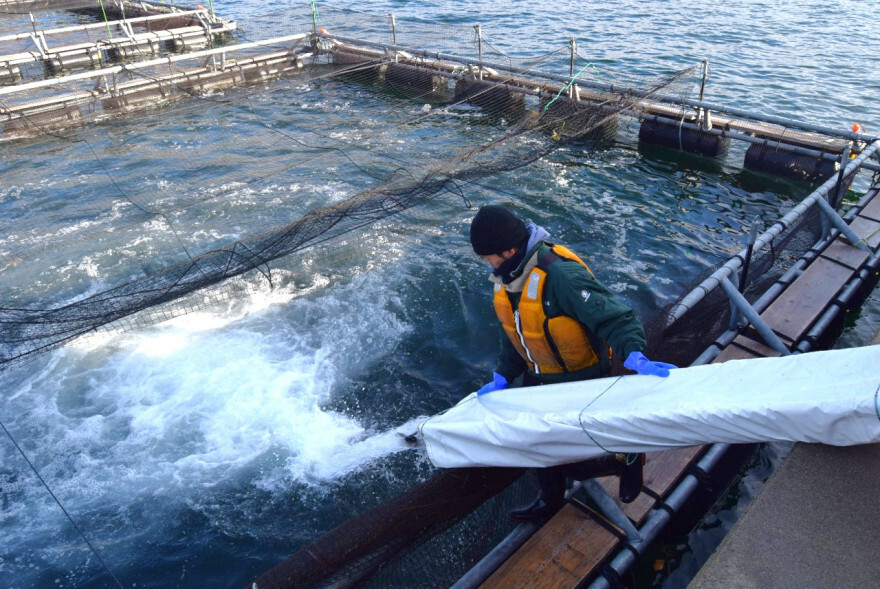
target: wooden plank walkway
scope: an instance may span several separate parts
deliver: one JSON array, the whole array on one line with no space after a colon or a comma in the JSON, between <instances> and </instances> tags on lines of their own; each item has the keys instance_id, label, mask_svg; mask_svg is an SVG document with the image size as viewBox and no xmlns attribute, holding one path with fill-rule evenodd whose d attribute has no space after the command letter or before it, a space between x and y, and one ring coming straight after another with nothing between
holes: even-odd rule
<instances>
[{"instance_id":1,"label":"wooden plank walkway","mask_svg":"<svg viewBox=\"0 0 880 589\"><path fill-rule=\"evenodd\" d=\"M539 587L544 588L581 587L618 547L621 541L593 518L603 516L596 514L592 517L571 504L567 504L482 584L481 588L489 589ZM644 470L644 485L662 497L666 497L685 474L687 467L701 455L702 447L691 447L648 454ZM655 504L656 500L644 493L630 504L621 504L617 498L618 477L603 477L598 480L636 525L641 525Z\"/></svg>"},{"instance_id":2,"label":"wooden plank walkway","mask_svg":"<svg viewBox=\"0 0 880 589\"><path fill-rule=\"evenodd\" d=\"M599 575L602 567L623 545L619 538L597 522L598 514L589 515L568 503L482 584L481 589L519 588L532 587L554 589L583 587ZM822 251L819 255L760 315L787 346L796 344L810 329L826 309L833 304L846 284L860 272L870 257L870 253L838 238ZM645 467L645 486L664 499L670 493L707 446L652 453L648 455ZM852 229L875 252L880 244L880 187L874 187L875 195L849 224ZM740 335L712 361L719 362L736 359L780 356L779 352L767 346L752 329ZM631 504L621 504L617 498L618 477L605 477L598 480L637 528L641 526L656 504L656 500L644 492Z\"/></svg>"}]
</instances>

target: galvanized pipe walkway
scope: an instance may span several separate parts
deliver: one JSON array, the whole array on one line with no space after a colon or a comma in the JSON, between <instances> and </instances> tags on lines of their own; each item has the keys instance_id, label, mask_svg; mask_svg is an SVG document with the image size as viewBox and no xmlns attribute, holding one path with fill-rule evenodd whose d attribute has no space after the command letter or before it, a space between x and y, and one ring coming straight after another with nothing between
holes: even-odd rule
<instances>
[{"instance_id":1,"label":"galvanized pipe walkway","mask_svg":"<svg viewBox=\"0 0 880 589\"><path fill-rule=\"evenodd\" d=\"M230 37L235 28L235 22L212 18L206 10L188 11L131 18L120 20L14 34L0 37L0 85L20 83L27 75L29 64L39 66L30 68L31 73L55 75L73 71L97 67L126 58L150 56L164 52L176 52L200 49ZM22 40L33 46L32 50L3 53L14 47L21 47ZM92 31L106 32L107 38L90 39Z\"/></svg>"},{"instance_id":2,"label":"galvanized pipe walkway","mask_svg":"<svg viewBox=\"0 0 880 589\"><path fill-rule=\"evenodd\" d=\"M850 243L841 235L828 240L777 293L775 299L759 315L785 347L777 351L750 328L730 341L726 347L700 359L697 363L770 356L808 351L813 343L808 336L827 330L834 316L862 303L853 299L856 290L869 291L876 286L880 272L880 182L877 182L847 217L846 224L858 241ZM592 589L607 588L610 582L601 573L606 563L619 572L625 571L636 559L643 542L625 542L605 524L599 524L604 515L586 516L582 510L566 505L493 572L487 570L483 576L470 574L466 587L497 588L541 586L552 587L579 587L592 581ZM657 521L668 520L677 504L675 498L695 475L687 473L704 453L723 452L724 447L706 446L650 454L645 469L645 485L655 496L643 494L633 503L617 505L649 540L654 536ZM734 565L721 564L707 570L705 583L694 587L831 586L868 586L859 584L815 583L825 573L816 573L805 583L775 583L758 582L763 571L747 565L746 560L754 555L740 546L728 558ZM869 455L873 463L880 464L880 448L825 450L839 453L841 457ZM773 518L757 517L755 525L761 527L762 538L773 538L772 547L785 542L771 531L775 526ZM866 509L857 511L873 512L873 490L880 481L874 477L864 487ZM821 495L821 488L808 487L807 492L797 495L806 503ZM611 498L616 496L616 477L600 479ZM876 578L877 569L874 560L859 570L866 574L857 578ZM736 566L749 582L723 574L731 566ZM865 541L876 539L878 525L867 530ZM825 533L831 536L844 532L839 524ZM755 534L752 529L741 533L746 540ZM735 536L731 545L748 544ZM870 157L879 146L875 144L865 156ZM726 275L718 279L715 288L728 279ZM862 546L873 547L877 542L869 542ZM781 524L795 526L795 521ZM820 542L810 546L823 547ZM844 462L835 468L844 468Z\"/></svg>"}]
</instances>

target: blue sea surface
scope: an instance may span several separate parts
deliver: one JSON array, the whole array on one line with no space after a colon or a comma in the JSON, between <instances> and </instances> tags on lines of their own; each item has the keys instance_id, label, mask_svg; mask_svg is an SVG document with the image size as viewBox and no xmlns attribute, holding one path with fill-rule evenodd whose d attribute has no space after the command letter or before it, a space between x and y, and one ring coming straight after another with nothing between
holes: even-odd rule
<instances>
[{"instance_id":1,"label":"blue sea surface","mask_svg":"<svg viewBox=\"0 0 880 589\"><path fill-rule=\"evenodd\" d=\"M739 251L755 218L766 228L808 195L809 187L745 173L737 148L723 161L646 156L633 141L621 140L599 149L568 147L537 163L435 197L421 206L276 263L270 282L259 272L234 279L240 296L159 322L111 327L3 371L0 387L0 445L0 587L116 587L108 569L126 587L242 587L326 531L432 475L427 458L403 445L394 428L414 419L443 410L490 379L498 341L485 264L471 252L466 232L476 205L504 201L584 257L598 276L646 320L677 297L704 271ZM422 121L430 106L384 95L364 85L291 77L246 90L231 90L27 140L0 143L0 295L4 307L59 307L296 219L312 210L343 201L402 166L428 165L499 134L477 111L453 111ZM880 130L880 64L876 57L876 2L797 0L706 3L668 0L575 2L367 0L317 7L323 24L351 12L376 15L377 31L387 31L387 15L394 12L403 35L409 27L449 46L479 23L487 50L525 61L559 50L546 64L565 76L570 39L599 81L666 76L707 59L710 65L705 101L846 131L856 122L872 133ZM214 0L213 10L238 22L243 40L310 31L310 3ZM682 551L680 568L651 581L651 586L682 587L735 518L736 503ZM880 327L880 298L875 294L849 319L840 345L864 345ZM107 566L102 565L21 455L25 454ZM27 29L31 21L0 16L2 33ZM852 187L863 192L870 178L862 175ZM744 498L756 483L746 479Z\"/></svg>"}]
</instances>

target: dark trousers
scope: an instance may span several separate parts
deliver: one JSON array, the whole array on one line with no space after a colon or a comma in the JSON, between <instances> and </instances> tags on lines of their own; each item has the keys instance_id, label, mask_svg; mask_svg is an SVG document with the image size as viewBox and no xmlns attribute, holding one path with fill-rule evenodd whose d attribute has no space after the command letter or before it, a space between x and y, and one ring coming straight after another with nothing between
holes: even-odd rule
<instances>
[{"instance_id":1,"label":"dark trousers","mask_svg":"<svg viewBox=\"0 0 880 589\"><path fill-rule=\"evenodd\" d=\"M563 465L538 469L536 471L541 491L541 497L547 505L553 509L559 509L564 502L564 496L566 489L566 479L585 480L596 477L621 473L622 463L612 455L597 458ZM536 386L544 384L531 374L527 372L523 375L522 387Z\"/></svg>"},{"instance_id":2,"label":"dark trousers","mask_svg":"<svg viewBox=\"0 0 880 589\"><path fill-rule=\"evenodd\" d=\"M537 469L536 471L541 491L541 497L550 508L555 510L563 506L566 487L566 479L585 480L600 476L606 476L620 473L623 464L613 455L562 465Z\"/></svg>"}]
</instances>

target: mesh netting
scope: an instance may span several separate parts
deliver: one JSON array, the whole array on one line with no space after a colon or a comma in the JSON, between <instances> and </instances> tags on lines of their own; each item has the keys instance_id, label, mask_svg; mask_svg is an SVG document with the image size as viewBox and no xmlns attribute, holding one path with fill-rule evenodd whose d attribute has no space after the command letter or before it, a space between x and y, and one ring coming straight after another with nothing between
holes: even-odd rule
<instances>
[{"instance_id":1,"label":"mesh netting","mask_svg":"<svg viewBox=\"0 0 880 589\"><path fill-rule=\"evenodd\" d=\"M688 286L678 300L666 306L645 324L649 355L680 366L689 366L714 342L718 342L720 335L737 328L731 324L732 303L721 287L712 289L692 307L686 307L681 303L724 264L719 264L707 269ZM776 222L783 228L764 250L752 252L747 264L742 258L743 266L734 277L738 281L736 285L747 301L753 305L798 262L815 253L827 244L830 234L829 222L817 204L812 204L788 226L781 220ZM837 176L838 186L829 192L828 199L836 210L841 206L844 193L852 183L858 169ZM808 164L802 156L795 156L789 160ZM827 333L822 339L837 337ZM811 347L821 342L808 341ZM756 308L760 313L764 308Z\"/></svg>"},{"instance_id":2,"label":"mesh netting","mask_svg":"<svg viewBox=\"0 0 880 589\"><path fill-rule=\"evenodd\" d=\"M708 345L731 327L731 301L722 288L715 288L681 316L674 317L680 309L680 300L666 306L644 326L648 343L647 355L680 366L688 366L705 350ZM755 254L750 262L742 290L743 296L753 304L772 284L776 283L795 262L818 242L823 235L822 213L814 206L811 211L775 239L765 252ZM719 268L722 264L706 269L684 290L685 296Z\"/></svg>"},{"instance_id":3,"label":"mesh netting","mask_svg":"<svg viewBox=\"0 0 880 589\"><path fill-rule=\"evenodd\" d=\"M255 581L257 587L336 587L359 586L390 587L448 587L464 574L472 563L503 538L512 527L500 514L532 498L537 488L528 476L511 486L523 473L519 469L478 468L445 470L402 494L346 522L305 547Z\"/></svg>"},{"instance_id":4,"label":"mesh netting","mask_svg":"<svg viewBox=\"0 0 880 589\"><path fill-rule=\"evenodd\" d=\"M368 20L363 14L325 9L320 13L321 34L309 37L309 15L277 14L238 24L234 32L246 49L218 53L216 47L193 58L190 53L114 66L109 70L92 68L28 88L19 84L3 87L4 140L36 132L73 143L87 141L58 129L91 118L105 118L186 98L178 113L186 114L186 104L201 102L224 111L217 123L241 109L257 120L256 131L241 138L237 152L201 150L176 162L182 169L191 168L190 184L152 194L151 188L126 186L113 169L117 162L99 160L95 174L108 176L121 193L114 206L128 221L104 224L102 216L65 237L63 247L34 228L15 226L0 257L4 306L0 311L0 366L18 362L111 324L115 330L139 327L238 296L241 285L229 280L244 275L260 275L270 282L281 261L307 248L326 243L446 193L461 195L463 185L529 164L570 143L614 137L620 114L638 112L653 95L686 95L694 82L694 67L650 80L590 91L537 73L536 65L550 66L567 48L528 61L505 58L479 39L476 56L496 67L474 66L465 56L474 54L475 29L412 23L394 27L399 51L340 40L333 36L338 30L367 41L388 36L387 23ZM254 189L267 181L292 183L318 160L328 168L351 169L354 184L371 185L329 205L281 211L266 230L267 219L237 220L233 231L243 237L223 243L221 239L195 239L196 235L233 233L228 225L200 226L197 234L189 235L190 226L215 216L224 196ZM299 96L320 90L320 84L354 74L369 76L368 92L392 92L393 100L373 100L368 106L385 109L386 126L363 130L355 140L335 137L334 128L350 127L363 114L345 108L335 119L325 116L318 131L301 129L296 110L264 112L260 109L268 88L252 89L254 83L291 75L302 81L294 90ZM137 251L123 262L131 279L93 292L96 276L82 276L50 302L21 287L49 278L61 266L70 266L76 254L65 249L88 241L97 245L122 231L136 232L167 233L161 254L151 253L148 264ZM443 127L462 108L478 108L487 118L474 133L461 135L461 127ZM438 42L443 50L466 55L459 61L415 53ZM419 153L402 153L393 146L404 137L425 146ZM261 154L276 152L281 138L290 156L263 164ZM287 36L258 44L248 42L257 29L263 35L285 31ZM587 67L573 59L567 66L588 81ZM400 100L422 106L416 110L400 108ZM241 87L220 97L216 93L234 86ZM204 40L210 46L218 39L210 33ZM289 84L267 92L291 91ZM291 220L278 223L284 213Z\"/></svg>"},{"instance_id":5,"label":"mesh netting","mask_svg":"<svg viewBox=\"0 0 880 589\"><path fill-rule=\"evenodd\" d=\"M87 9L100 9L99 3L94 0L2 0L0 3L0 14L25 15L36 12L69 10L73 11ZM117 0L107 0L106 4L108 8L112 8L118 5Z\"/></svg>"}]
</instances>

